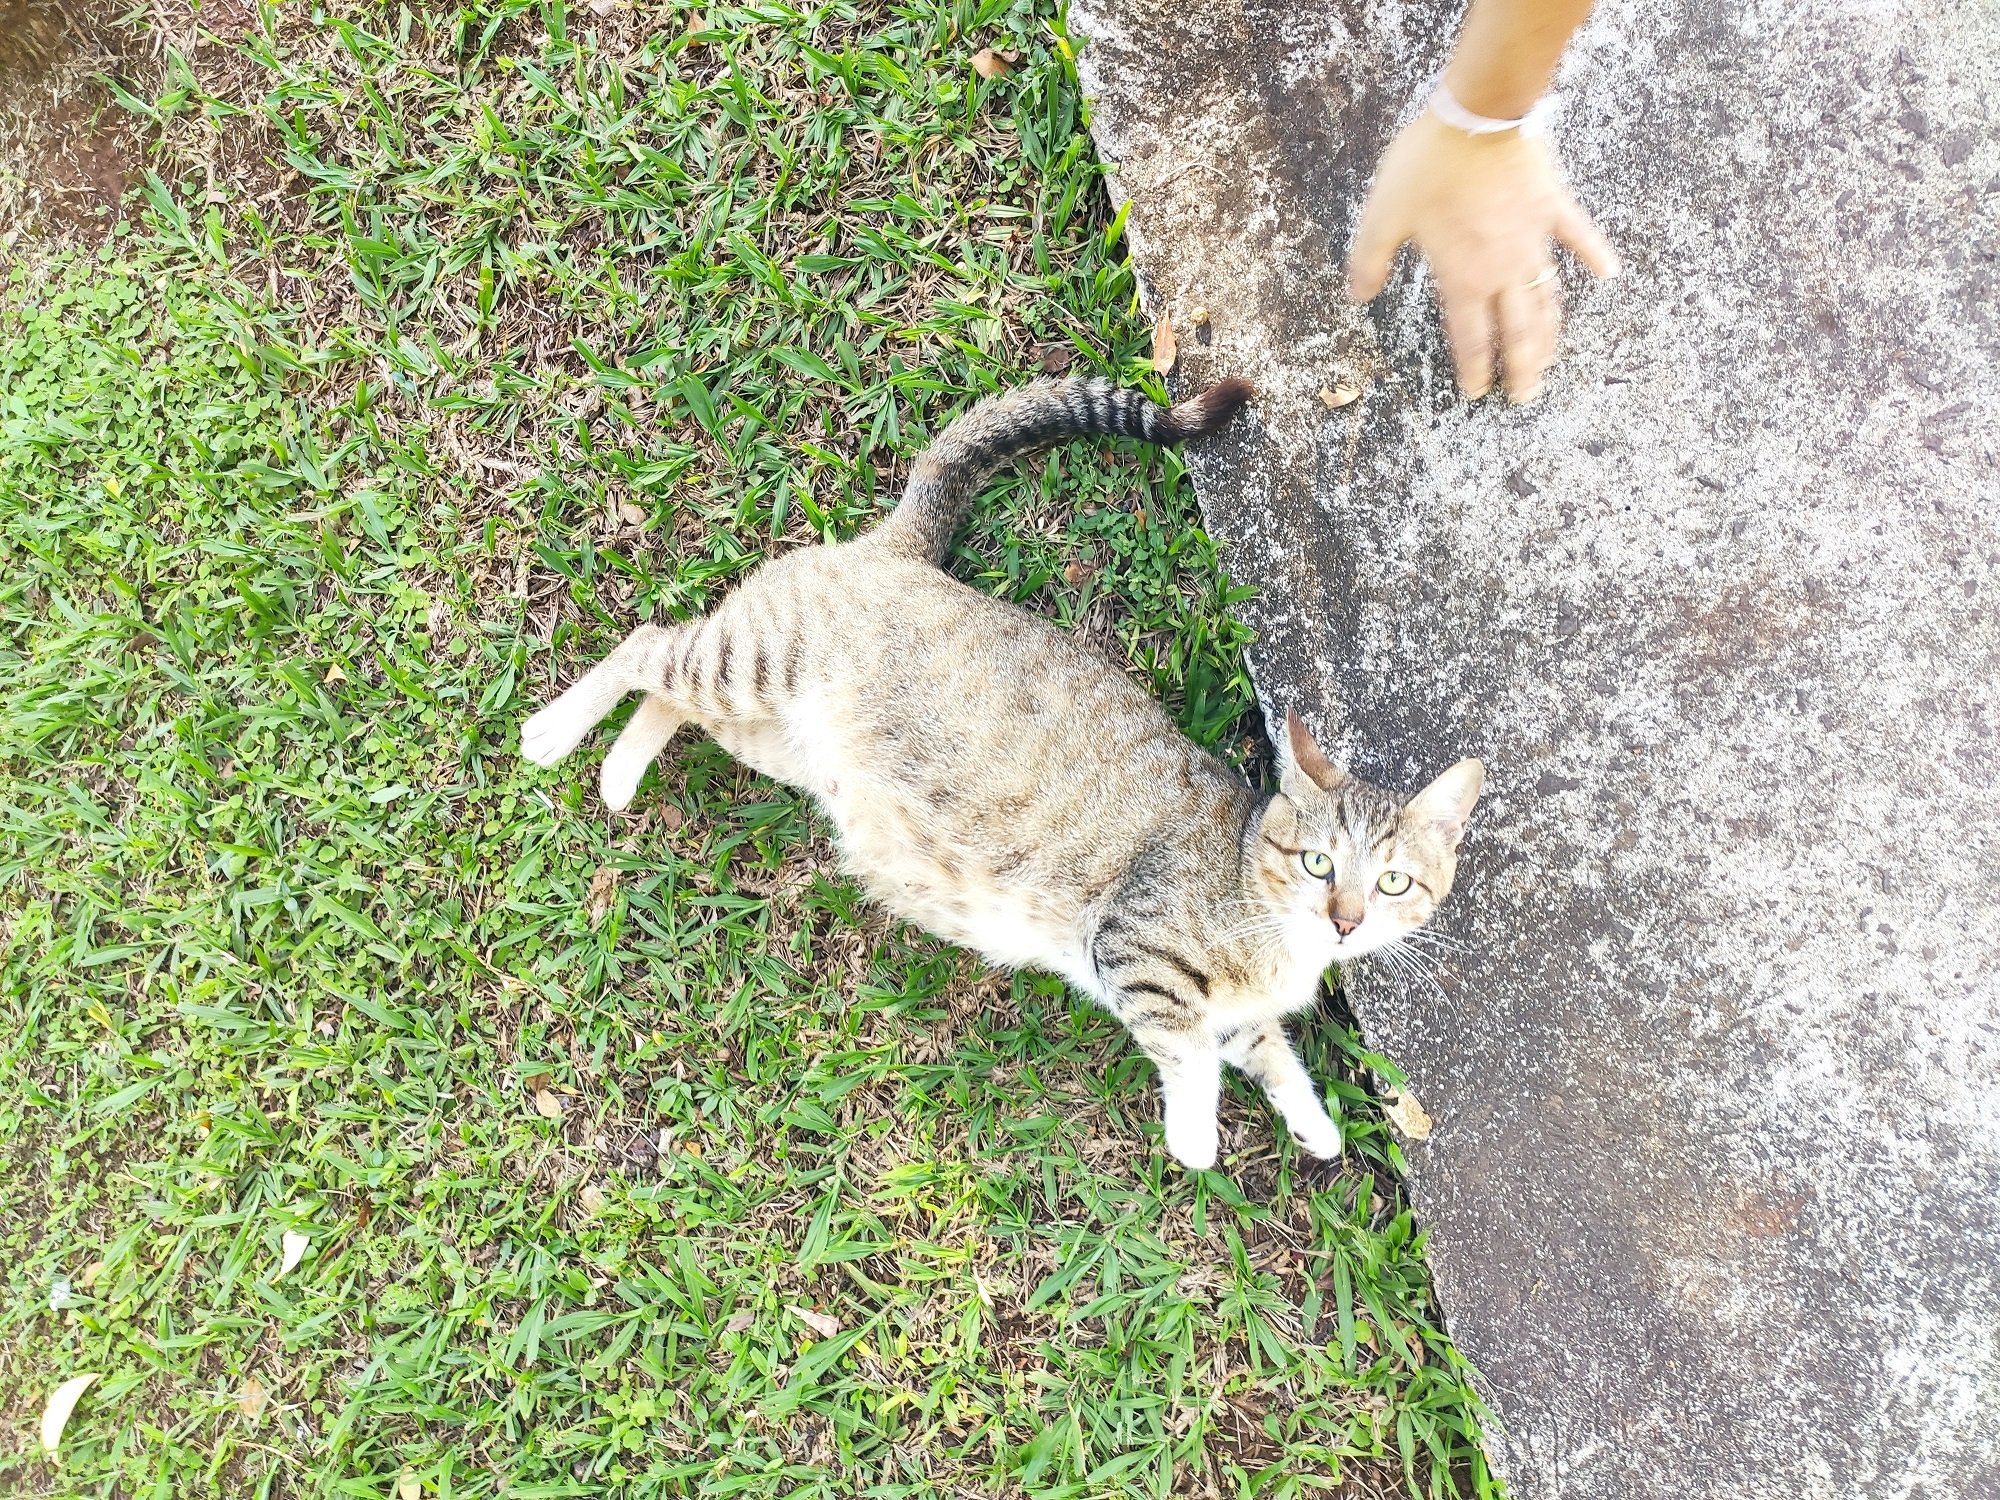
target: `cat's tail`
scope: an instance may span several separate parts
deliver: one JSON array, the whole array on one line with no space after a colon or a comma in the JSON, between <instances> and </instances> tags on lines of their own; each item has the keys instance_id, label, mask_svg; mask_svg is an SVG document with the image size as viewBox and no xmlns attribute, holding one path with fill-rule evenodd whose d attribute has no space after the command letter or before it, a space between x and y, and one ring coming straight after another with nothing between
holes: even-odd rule
<instances>
[{"instance_id":1,"label":"cat's tail","mask_svg":"<svg viewBox=\"0 0 2000 1500\"><path fill-rule=\"evenodd\" d=\"M1232 377L1169 409L1137 391L1121 388L1101 379L1038 380L1018 389L986 398L952 422L916 460L901 502L874 534L882 544L903 555L940 565L979 485L1004 459L1077 436L1110 434L1170 445L1220 427L1254 392L1249 381Z\"/></svg>"}]
</instances>

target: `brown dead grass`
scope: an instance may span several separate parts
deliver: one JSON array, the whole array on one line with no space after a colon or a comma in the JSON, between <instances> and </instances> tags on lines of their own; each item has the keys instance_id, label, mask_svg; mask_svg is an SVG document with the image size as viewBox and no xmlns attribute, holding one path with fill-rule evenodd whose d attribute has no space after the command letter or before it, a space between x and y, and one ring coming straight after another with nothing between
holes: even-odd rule
<instances>
[{"instance_id":1,"label":"brown dead grass","mask_svg":"<svg viewBox=\"0 0 2000 1500\"><path fill-rule=\"evenodd\" d=\"M150 92L157 77L160 53L150 38L121 21L121 7L107 0L58 5L50 0L0 0L0 255L26 236L60 244L102 244L118 216L121 197L142 173L147 131L121 109L100 76L110 76L141 97Z\"/></svg>"}]
</instances>

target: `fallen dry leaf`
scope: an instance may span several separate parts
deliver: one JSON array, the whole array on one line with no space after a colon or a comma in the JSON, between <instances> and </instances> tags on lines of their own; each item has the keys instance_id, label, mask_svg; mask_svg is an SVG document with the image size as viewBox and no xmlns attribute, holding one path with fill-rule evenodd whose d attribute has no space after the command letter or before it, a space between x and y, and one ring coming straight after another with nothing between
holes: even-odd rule
<instances>
[{"instance_id":1,"label":"fallen dry leaf","mask_svg":"<svg viewBox=\"0 0 2000 1500\"><path fill-rule=\"evenodd\" d=\"M609 868L599 868L593 876L587 900L587 913L590 926L596 928L610 909L617 884L617 872Z\"/></svg>"},{"instance_id":2,"label":"fallen dry leaf","mask_svg":"<svg viewBox=\"0 0 2000 1500\"><path fill-rule=\"evenodd\" d=\"M55 1457L66 1423L84 1392L102 1376L97 1373L88 1373L73 1377L59 1385L49 1396L41 1421L40 1431L41 1443L51 1459Z\"/></svg>"},{"instance_id":3,"label":"fallen dry leaf","mask_svg":"<svg viewBox=\"0 0 2000 1500\"><path fill-rule=\"evenodd\" d=\"M422 1490L420 1482L414 1473L406 1467L399 1475L397 1482L397 1500L421 1500Z\"/></svg>"},{"instance_id":4,"label":"fallen dry leaf","mask_svg":"<svg viewBox=\"0 0 2000 1500\"><path fill-rule=\"evenodd\" d=\"M310 1244L308 1236L296 1230L286 1230L282 1236L282 1246L281 1263L278 1273L279 1277L286 1275L298 1265Z\"/></svg>"},{"instance_id":5,"label":"fallen dry leaf","mask_svg":"<svg viewBox=\"0 0 2000 1500\"><path fill-rule=\"evenodd\" d=\"M1411 1140L1425 1140L1432 1133L1434 1122L1413 1094L1405 1087L1385 1101L1384 1113L1400 1134Z\"/></svg>"},{"instance_id":6,"label":"fallen dry leaf","mask_svg":"<svg viewBox=\"0 0 2000 1500\"><path fill-rule=\"evenodd\" d=\"M620 8L618 0L588 0L588 7L592 13L600 17L608 16Z\"/></svg>"},{"instance_id":7,"label":"fallen dry leaf","mask_svg":"<svg viewBox=\"0 0 2000 1500\"><path fill-rule=\"evenodd\" d=\"M592 1182L585 1185L580 1191L579 1202L584 1214L589 1217L594 1217L602 1211L606 1201L604 1192L596 1183Z\"/></svg>"},{"instance_id":8,"label":"fallen dry leaf","mask_svg":"<svg viewBox=\"0 0 2000 1500\"><path fill-rule=\"evenodd\" d=\"M669 803L659 809L658 818L664 831L670 834L678 832L686 823L685 816L677 806Z\"/></svg>"},{"instance_id":9,"label":"fallen dry leaf","mask_svg":"<svg viewBox=\"0 0 2000 1500\"><path fill-rule=\"evenodd\" d=\"M1067 345L1051 346L1043 352L1040 363L1043 371L1051 375L1061 375L1070 369L1074 359L1074 350Z\"/></svg>"},{"instance_id":10,"label":"fallen dry leaf","mask_svg":"<svg viewBox=\"0 0 2000 1500\"><path fill-rule=\"evenodd\" d=\"M534 1092L533 1100L536 1111L544 1118L557 1121L562 1118L564 1111L562 1103L548 1088L539 1088Z\"/></svg>"},{"instance_id":11,"label":"fallen dry leaf","mask_svg":"<svg viewBox=\"0 0 2000 1500\"><path fill-rule=\"evenodd\" d=\"M1322 387L1319 393L1321 401L1330 409L1339 409L1357 400L1361 393L1359 388L1345 381L1333 387Z\"/></svg>"},{"instance_id":12,"label":"fallen dry leaf","mask_svg":"<svg viewBox=\"0 0 2000 1500\"><path fill-rule=\"evenodd\" d=\"M1177 359L1177 342L1170 315L1163 313L1154 331L1151 362L1154 372L1164 375L1171 372Z\"/></svg>"},{"instance_id":13,"label":"fallen dry leaf","mask_svg":"<svg viewBox=\"0 0 2000 1500\"><path fill-rule=\"evenodd\" d=\"M649 515L643 506L629 501L619 502L618 512L621 519L626 525L634 527L642 526Z\"/></svg>"},{"instance_id":14,"label":"fallen dry leaf","mask_svg":"<svg viewBox=\"0 0 2000 1500\"><path fill-rule=\"evenodd\" d=\"M725 1332L739 1333L749 1328L755 1321L755 1310L745 1308L733 1313L724 1325Z\"/></svg>"},{"instance_id":15,"label":"fallen dry leaf","mask_svg":"<svg viewBox=\"0 0 2000 1500\"><path fill-rule=\"evenodd\" d=\"M346 673L336 664L328 666L323 676L323 682L330 684L335 684L346 680Z\"/></svg>"},{"instance_id":16,"label":"fallen dry leaf","mask_svg":"<svg viewBox=\"0 0 2000 1500\"><path fill-rule=\"evenodd\" d=\"M1081 560L1073 560L1064 566L1063 575L1066 582L1073 587L1079 587L1095 575L1098 569L1096 564Z\"/></svg>"},{"instance_id":17,"label":"fallen dry leaf","mask_svg":"<svg viewBox=\"0 0 2000 1500\"><path fill-rule=\"evenodd\" d=\"M997 51L990 48L982 48L972 56L971 63L976 73L985 81L1006 75L1018 59L1019 53Z\"/></svg>"},{"instance_id":18,"label":"fallen dry leaf","mask_svg":"<svg viewBox=\"0 0 2000 1500\"><path fill-rule=\"evenodd\" d=\"M839 1333L841 1326L836 1319L823 1313L787 1304L787 1310L799 1317L810 1328L822 1338L830 1338Z\"/></svg>"},{"instance_id":19,"label":"fallen dry leaf","mask_svg":"<svg viewBox=\"0 0 2000 1500\"><path fill-rule=\"evenodd\" d=\"M268 1404L269 1392L255 1374L246 1376L237 1396L237 1408L248 1418L254 1422L260 1417Z\"/></svg>"}]
</instances>

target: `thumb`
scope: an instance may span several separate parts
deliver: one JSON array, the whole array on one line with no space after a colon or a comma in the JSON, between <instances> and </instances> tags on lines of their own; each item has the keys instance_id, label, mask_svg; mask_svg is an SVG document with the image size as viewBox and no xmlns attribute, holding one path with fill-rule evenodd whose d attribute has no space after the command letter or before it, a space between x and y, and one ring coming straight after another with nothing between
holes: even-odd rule
<instances>
[{"instance_id":1,"label":"thumb","mask_svg":"<svg viewBox=\"0 0 2000 1500\"><path fill-rule=\"evenodd\" d=\"M1612 247L1574 200L1566 200L1559 210L1552 228L1556 238L1570 248L1593 275L1599 278L1610 278L1619 275L1620 263Z\"/></svg>"},{"instance_id":2,"label":"thumb","mask_svg":"<svg viewBox=\"0 0 2000 1500\"><path fill-rule=\"evenodd\" d=\"M1371 300L1383 290L1396 254L1407 237L1407 232L1395 227L1395 222L1383 208L1378 194L1372 192L1363 209L1350 254L1348 288L1351 300L1362 303Z\"/></svg>"}]
</instances>

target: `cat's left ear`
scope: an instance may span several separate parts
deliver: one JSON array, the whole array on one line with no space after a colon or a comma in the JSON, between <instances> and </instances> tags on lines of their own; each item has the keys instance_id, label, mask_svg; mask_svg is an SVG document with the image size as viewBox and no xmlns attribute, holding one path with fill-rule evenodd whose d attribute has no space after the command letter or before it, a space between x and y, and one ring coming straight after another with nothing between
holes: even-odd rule
<instances>
[{"instance_id":1,"label":"cat's left ear","mask_svg":"<svg viewBox=\"0 0 2000 1500\"><path fill-rule=\"evenodd\" d=\"M1455 848L1462 837L1467 821L1483 787L1484 769L1480 760L1469 758L1454 764L1406 803L1403 816L1407 824L1425 829Z\"/></svg>"},{"instance_id":2,"label":"cat's left ear","mask_svg":"<svg viewBox=\"0 0 2000 1500\"><path fill-rule=\"evenodd\" d=\"M1334 791L1347 780L1347 775L1322 752L1296 709L1288 708L1285 721L1286 735L1279 757L1280 789L1294 800L1309 794L1307 783L1323 791Z\"/></svg>"}]
</instances>

